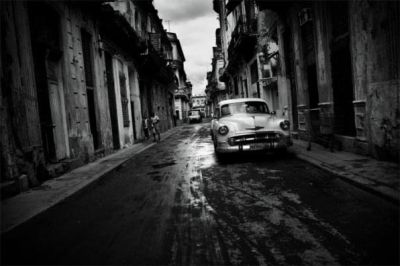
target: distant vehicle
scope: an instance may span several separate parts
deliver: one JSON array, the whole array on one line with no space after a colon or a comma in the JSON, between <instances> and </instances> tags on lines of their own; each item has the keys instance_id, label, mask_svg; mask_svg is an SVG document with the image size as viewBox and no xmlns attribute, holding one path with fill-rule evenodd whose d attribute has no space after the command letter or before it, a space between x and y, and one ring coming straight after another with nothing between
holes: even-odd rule
<instances>
[{"instance_id":1,"label":"distant vehicle","mask_svg":"<svg viewBox=\"0 0 400 266\"><path fill-rule=\"evenodd\" d=\"M202 118L201 114L199 110L193 110L189 111L188 117L189 119L189 123L198 122L202 122Z\"/></svg>"},{"instance_id":2,"label":"distant vehicle","mask_svg":"<svg viewBox=\"0 0 400 266\"><path fill-rule=\"evenodd\" d=\"M218 156L222 154L246 151L257 151L278 150L285 151L292 143L289 130L290 126L289 121L278 117L274 111L271 112L265 100L257 98L241 98L237 99L226 100L219 102L215 111L213 120L211 122L211 136L213 140L215 151Z\"/></svg>"}]
</instances>

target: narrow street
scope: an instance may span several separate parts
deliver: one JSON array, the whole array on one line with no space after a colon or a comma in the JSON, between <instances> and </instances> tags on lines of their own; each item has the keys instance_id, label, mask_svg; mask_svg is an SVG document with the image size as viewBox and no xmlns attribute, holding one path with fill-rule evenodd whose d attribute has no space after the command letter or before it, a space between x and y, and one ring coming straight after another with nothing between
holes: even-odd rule
<instances>
[{"instance_id":1,"label":"narrow street","mask_svg":"<svg viewBox=\"0 0 400 266\"><path fill-rule=\"evenodd\" d=\"M3 235L1 239L1 264L178 264L182 265L229 264L273 265L294 264L330 265L337 264L399 264L399 227L398 206L357 188L332 175L296 158L290 153L281 156L267 155L240 155L223 162L216 160L209 132L209 123L184 125L173 135L134 157L119 168L77 194L24 224Z\"/></svg>"}]
</instances>

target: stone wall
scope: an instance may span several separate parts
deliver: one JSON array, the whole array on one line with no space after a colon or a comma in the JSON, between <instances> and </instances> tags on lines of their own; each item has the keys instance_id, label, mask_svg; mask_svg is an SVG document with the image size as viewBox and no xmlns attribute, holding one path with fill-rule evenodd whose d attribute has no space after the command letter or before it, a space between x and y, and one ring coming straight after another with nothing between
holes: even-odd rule
<instances>
[{"instance_id":1,"label":"stone wall","mask_svg":"<svg viewBox=\"0 0 400 266\"><path fill-rule=\"evenodd\" d=\"M356 119L358 128L357 136L366 139L369 145L369 152L376 157L384 159L397 159L400 147L400 105L399 64L400 30L400 4L395 1L357 1L350 3L350 13L351 39L355 100L354 104L357 115Z\"/></svg>"}]
</instances>

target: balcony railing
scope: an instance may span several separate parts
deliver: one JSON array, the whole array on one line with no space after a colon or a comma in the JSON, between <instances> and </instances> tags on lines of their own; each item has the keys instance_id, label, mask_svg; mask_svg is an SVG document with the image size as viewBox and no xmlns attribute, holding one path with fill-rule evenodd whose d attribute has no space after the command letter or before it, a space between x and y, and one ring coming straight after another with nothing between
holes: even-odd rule
<instances>
[{"instance_id":1,"label":"balcony railing","mask_svg":"<svg viewBox=\"0 0 400 266\"><path fill-rule=\"evenodd\" d=\"M235 54L242 54L246 57L256 43L257 35L257 19L253 18L254 19L249 19L245 22L243 17L240 17L233 31L231 36L231 40L228 47L228 56L229 60L235 57Z\"/></svg>"}]
</instances>

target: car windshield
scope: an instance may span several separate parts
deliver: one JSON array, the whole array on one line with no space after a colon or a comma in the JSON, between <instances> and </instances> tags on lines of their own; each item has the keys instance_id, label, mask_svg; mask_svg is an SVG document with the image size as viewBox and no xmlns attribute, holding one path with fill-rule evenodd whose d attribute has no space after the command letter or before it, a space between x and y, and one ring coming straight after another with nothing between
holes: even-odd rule
<instances>
[{"instance_id":1,"label":"car windshield","mask_svg":"<svg viewBox=\"0 0 400 266\"><path fill-rule=\"evenodd\" d=\"M245 113L261 113L268 114L269 110L267 104L263 102L255 101L248 101L244 102L240 102L227 104L221 106L221 116L225 116L234 114Z\"/></svg>"},{"instance_id":2,"label":"car windshield","mask_svg":"<svg viewBox=\"0 0 400 266\"><path fill-rule=\"evenodd\" d=\"M199 115L199 111L190 111L189 114L189 116L194 116Z\"/></svg>"}]
</instances>

